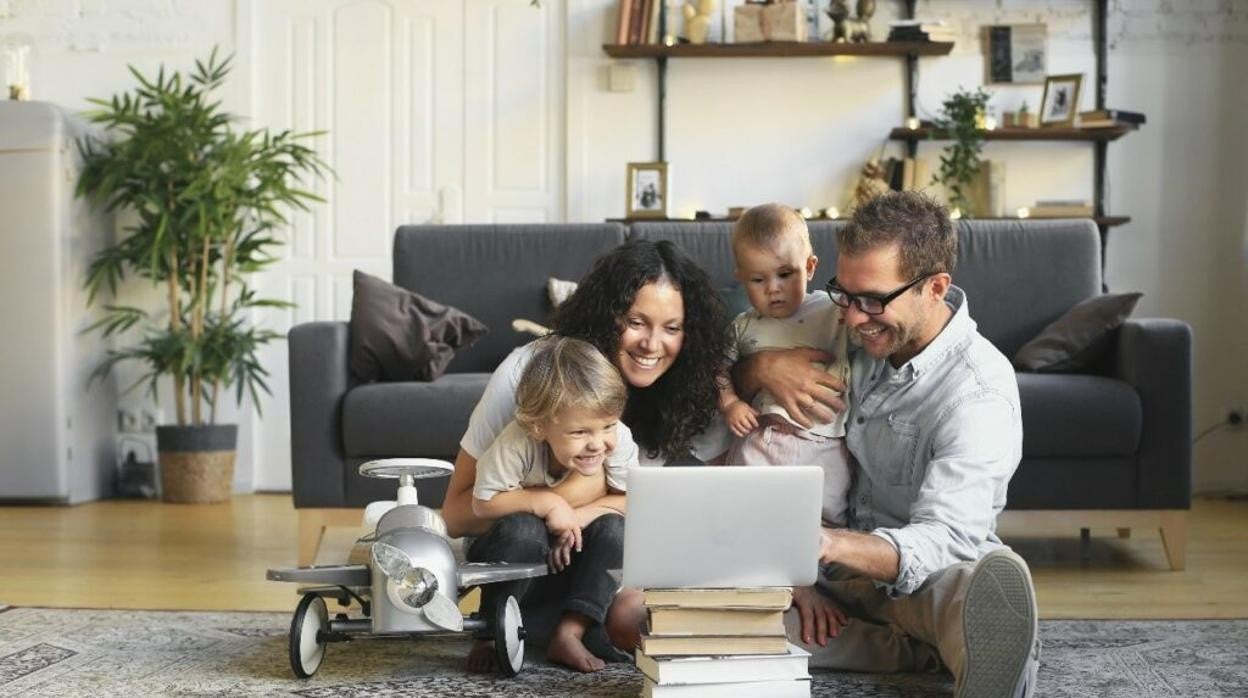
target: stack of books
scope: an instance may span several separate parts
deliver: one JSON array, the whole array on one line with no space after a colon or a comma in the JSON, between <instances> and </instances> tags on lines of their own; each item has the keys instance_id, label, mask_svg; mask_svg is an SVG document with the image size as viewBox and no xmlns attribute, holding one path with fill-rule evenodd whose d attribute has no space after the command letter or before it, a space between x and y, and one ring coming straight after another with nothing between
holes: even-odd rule
<instances>
[{"instance_id":1,"label":"stack of books","mask_svg":"<svg viewBox=\"0 0 1248 698\"><path fill-rule=\"evenodd\" d=\"M1124 126L1135 129L1146 122L1145 114L1126 110L1110 109L1099 109L1101 110L1084 111L1079 114L1076 125L1082 128L1102 128Z\"/></svg>"},{"instance_id":2,"label":"stack of books","mask_svg":"<svg viewBox=\"0 0 1248 698\"><path fill-rule=\"evenodd\" d=\"M791 589L784 587L727 589L649 589L644 591L649 623L635 655L637 667L646 675L643 696L656 698L694 696L711 698L721 696L810 696L809 654L786 640L783 616L792 599Z\"/></svg>"},{"instance_id":3,"label":"stack of books","mask_svg":"<svg viewBox=\"0 0 1248 698\"><path fill-rule=\"evenodd\" d=\"M890 31L887 41L924 42L954 42L956 38L955 32L942 21L915 19L917 20L898 20L890 23Z\"/></svg>"},{"instance_id":4,"label":"stack of books","mask_svg":"<svg viewBox=\"0 0 1248 698\"><path fill-rule=\"evenodd\" d=\"M615 43L622 45L654 44L659 43L660 25L660 18L662 11L662 0L619 0L617 30ZM673 20L668 17L668 23Z\"/></svg>"}]
</instances>

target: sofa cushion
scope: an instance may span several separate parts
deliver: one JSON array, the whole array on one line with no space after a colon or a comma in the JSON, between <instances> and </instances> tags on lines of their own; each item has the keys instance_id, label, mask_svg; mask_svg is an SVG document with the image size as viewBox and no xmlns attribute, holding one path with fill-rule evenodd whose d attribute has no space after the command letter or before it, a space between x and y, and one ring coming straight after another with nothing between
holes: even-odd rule
<instances>
[{"instance_id":1,"label":"sofa cushion","mask_svg":"<svg viewBox=\"0 0 1248 698\"><path fill-rule=\"evenodd\" d=\"M1045 328L1040 335L1023 346L1014 357L1013 364L1021 370L1041 372L1076 372L1088 370L1104 355L1115 332L1129 316L1142 294L1135 292L1122 294L1106 294L1090 298L1076 305L1060 318Z\"/></svg>"},{"instance_id":2,"label":"sofa cushion","mask_svg":"<svg viewBox=\"0 0 1248 698\"><path fill-rule=\"evenodd\" d=\"M1142 428L1142 409L1139 395L1128 383L1117 379L1085 375L1043 374L1019 373L1018 378L1024 430L1023 452L1027 458L1123 456L1137 452Z\"/></svg>"},{"instance_id":3,"label":"sofa cushion","mask_svg":"<svg viewBox=\"0 0 1248 698\"><path fill-rule=\"evenodd\" d=\"M399 227L394 239L394 283L460 309L479 319L493 331L470 347L457 352L447 371L451 373L491 372L512 349L530 340L532 336L510 330L511 321L520 317L545 325L551 311L547 288L549 277L579 281L590 269L595 260L624 242L624 228L616 223L597 224L468 225L428 225Z\"/></svg>"},{"instance_id":4,"label":"sofa cushion","mask_svg":"<svg viewBox=\"0 0 1248 698\"><path fill-rule=\"evenodd\" d=\"M430 381L440 377L457 350L469 346L489 331L481 322L454 307L447 306L357 270L353 274L353 294L350 328L350 367L354 375L363 382L416 380Z\"/></svg>"},{"instance_id":5,"label":"sofa cushion","mask_svg":"<svg viewBox=\"0 0 1248 698\"><path fill-rule=\"evenodd\" d=\"M453 459L456 454L470 414L483 393L490 373L468 373L464 374L447 374L432 382L382 383L358 386L345 395L342 410L343 445L346 456L401 457L433 457Z\"/></svg>"}]
</instances>

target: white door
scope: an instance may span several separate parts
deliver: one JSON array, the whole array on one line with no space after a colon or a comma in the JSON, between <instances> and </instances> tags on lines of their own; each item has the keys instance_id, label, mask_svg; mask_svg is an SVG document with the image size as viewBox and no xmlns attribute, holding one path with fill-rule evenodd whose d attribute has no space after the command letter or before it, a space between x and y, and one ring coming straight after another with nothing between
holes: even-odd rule
<instances>
[{"instance_id":1,"label":"white door","mask_svg":"<svg viewBox=\"0 0 1248 698\"><path fill-rule=\"evenodd\" d=\"M292 301L297 307L264 315L263 324L283 334L300 322L349 319L353 269L390 279L392 234L400 224L563 220L562 61L562 4L548 0L538 9L521 0L265 0L252 4L254 115L256 124L271 128L329 132L316 141L318 150L336 174L314 188L327 202L294 215L281 260L254 281L263 295ZM262 358L273 394L263 402L263 417L253 415L249 437L240 439L240 457L253 459L256 490L289 490L290 464L287 345L281 340L266 348Z\"/></svg>"}]
</instances>

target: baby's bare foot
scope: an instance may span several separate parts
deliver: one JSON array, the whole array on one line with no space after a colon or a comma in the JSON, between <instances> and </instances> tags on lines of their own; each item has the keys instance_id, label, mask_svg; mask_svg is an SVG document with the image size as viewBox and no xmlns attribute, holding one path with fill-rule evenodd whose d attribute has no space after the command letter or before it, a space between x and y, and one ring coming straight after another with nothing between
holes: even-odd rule
<instances>
[{"instance_id":1,"label":"baby's bare foot","mask_svg":"<svg viewBox=\"0 0 1248 698\"><path fill-rule=\"evenodd\" d=\"M466 661L466 667L469 672L478 673L493 673L499 670L493 641L478 640L474 642Z\"/></svg>"},{"instance_id":2,"label":"baby's bare foot","mask_svg":"<svg viewBox=\"0 0 1248 698\"><path fill-rule=\"evenodd\" d=\"M564 632L555 634L549 645L546 658L551 661L560 664L576 671L588 673L599 671L605 667L605 662L594 655L585 647L580 638L571 633Z\"/></svg>"}]
</instances>

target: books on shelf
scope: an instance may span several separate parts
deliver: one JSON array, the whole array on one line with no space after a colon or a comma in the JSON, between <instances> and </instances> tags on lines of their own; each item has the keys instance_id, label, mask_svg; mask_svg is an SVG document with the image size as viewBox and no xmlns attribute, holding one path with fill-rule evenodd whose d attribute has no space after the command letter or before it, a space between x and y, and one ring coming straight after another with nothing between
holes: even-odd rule
<instances>
[{"instance_id":1,"label":"books on shelf","mask_svg":"<svg viewBox=\"0 0 1248 698\"><path fill-rule=\"evenodd\" d=\"M889 41L938 42L954 42L957 37L956 32L942 21L922 20L899 20L890 23Z\"/></svg>"},{"instance_id":2,"label":"books on shelf","mask_svg":"<svg viewBox=\"0 0 1248 698\"><path fill-rule=\"evenodd\" d=\"M658 684L704 684L761 681L790 681L810 678L808 670L809 653L796 645L789 643L785 654L767 655L711 655L676 657L655 657L639 652L636 656L636 666L647 678Z\"/></svg>"},{"instance_id":3,"label":"books on shelf","mask_svg":"<svg viewBox=\"0 0 1248 698\"><path fill-rule=\"evenodd\" d=\"M642 599L646 607L710 608L715 609L740 608L786 610L792 603L792 590L787 587L756 587L752 588L726 588L644 589Z\"/></svg>"},{"instance_id":4,"label":"books on shelf","mask_svg":"<svg viewBox=\"0 0 1248 698\"><path fill-rule=\"evenodd\" d=\"M623 45L654 44L659 42L660 17L663 0L619 0L617 27L615 43Z\"/></svg>"},{"instance_id":5,"label":"books on shelf","mask_svg":"<svg viewBox=\"0 0 1248 698\"><path fill-rule=\"evenodd\" d=\"M756 636L784 636L783 610L685 608L673 607L649 607L649 633L655 636Z\"/></svg>"},{"instance_id":6,"label":"books on shelf","mask_svg":"<svg viewBox=\"0 0 1248 698\"><path fill-rule=\"evenodd\" d=\"M764 696L771 698L808 698L811 694L810 679L798 680L759 681L691 685L685 684L661 685L646 678L643 685L642 698L757 698Z\"/></svg>"},{"instance_id":7,"label":"books on shelf","mask_svg":"<svg viewBox=\"0 0 1248 698\"><path fill-rule=\"evenodd\" d=\"M1033 206L1028 208L1026 217L1035 218L1083 218L1093 216L1094 209L1090 202L1082 200L1040 200Z\"/></svg>"},{"instance_id":8,"label":"books on shelf","mask_svg":"<svg viewBox=\"0 0 1248 698\"><path fill-rule=\"evenodd\" d=\"M1080 112L1079 116L1081 120L1104 120L1139 126L1147 122L1144 113L1125 110L1111 109L1100 109Z\"/></svg>"}]
</instances>

